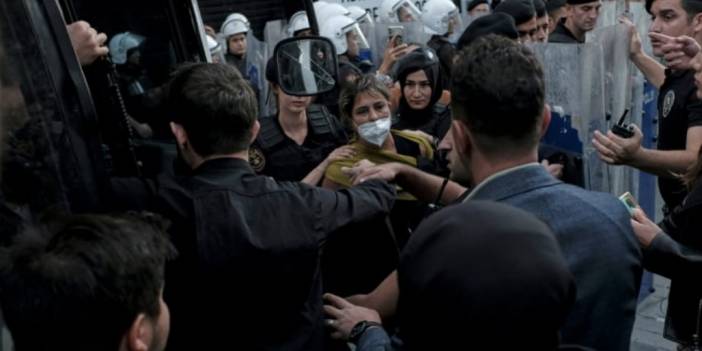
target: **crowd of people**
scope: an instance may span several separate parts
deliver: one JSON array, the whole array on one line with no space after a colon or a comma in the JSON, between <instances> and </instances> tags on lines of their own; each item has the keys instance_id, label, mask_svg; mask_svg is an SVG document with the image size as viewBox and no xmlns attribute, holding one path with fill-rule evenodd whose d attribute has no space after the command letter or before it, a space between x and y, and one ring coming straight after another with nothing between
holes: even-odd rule
<instances>
[{"instance_id":1,"label":"crowd of people","mask_svg":"<svg viewBox=\"0 0 702 351\"><path fill-rule=\"evenodd\" d=\"M111 178L111 210L118 214L45 215L41 223L28 224L12 245L0 249L0 308L17 350L346 350L442 350L446 349L629 350L643 268L673 279L664 335L679 344L679 350L698 350L702 312L702 283L695 278L701 272L702 242L697 236L702 169L702 53L701 0L646 0L654 58L643 51L640 36L628 18L619 19L630 34L630 59L658 90L659 132L657 149L643 148L641 128L634 126L631 137L596 131L591 142L603 162L636 168L657 175L666 217L657 225L639 208L630 210L614 195L591 191L561 180L563 166L540 159L541 140L551 121L543 66L527 44L535 42L578 45L596 25L602 3L598 0L472 0L463 15L451 0L429 0L420 10L409 0L382 0L377 23L361 9L315 1L320 34L332 41L338 56L338 88L321 96L295 96L281 88L282 65L273 56L263 72L274 98L275 114L260 115L260 89L246 60L250 21L241 13L229 14L217 32L209 26L207 36L213 63L193 63L177 68L163 93L169 126L183 170L148 178ZM83 21L66 26L79 61L84 67L108 53L126 65L141 43L138 36L125 34L107 48L108 38ZM305 11L290 17L285 33L294 38L314 35ZM403 27L379 42L374 24ZM426 42L409 42L412 23L421 25Z\"/></svg>"}]
</instances>

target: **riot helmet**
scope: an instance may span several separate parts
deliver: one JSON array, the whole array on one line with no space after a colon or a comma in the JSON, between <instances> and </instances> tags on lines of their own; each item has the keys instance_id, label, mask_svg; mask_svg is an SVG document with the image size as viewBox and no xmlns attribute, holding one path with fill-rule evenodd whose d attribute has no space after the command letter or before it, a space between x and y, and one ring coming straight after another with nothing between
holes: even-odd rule
<instances>
[{"instance_id":1,"label":"riot helmet","mask_svg":"<svg viewBox=\"0 0 702 351\"><path fill-rule=\"evenodd\" d=\"M345 7L339 4L332 3L328 3L318 11L316 12L317 18L321 25L323 26L325 22L334 17L339 16L346 16L350 18L350 11Z\"/></svg>"},{"instance_id":2,"label":"riot helmet","mask_svg":"<svg viewBox=\"0 0 702 351\"><path fill-rule=\"evenodd\" d=\"M291 17L287 27L286 28L286 32L289 37L294 37L305 31L307 31L311 29L307 15L305 11L298 11Z\"/></svg>"},{"instance_id":3,"label":"riot helmet","mask_svg":"<svg viewBox=\"0 0 702 351\"><path fill-rule=\"evenodd\" d=\"M222 51L222 45L214 38L211 35L207 34L206 36L207 44L210 54L212 58L212 62L215 63L223 62Z\"/></svg>"},{"instance_id":4,"label":"riot helmet","mask_svg":"<svg viewBox=\"0 0 702 351\"><path fill-rule=\"evenodd\" d=\"M457 7L451 0L429 0L424 6L421 16L421 20L426 29L427 33L434 35L443 35L456 33L462 30L462 20Z\"/></svg>"},{"instance_id":5,"label":"riot helmet","mask_svg":"<svg viewBox=\"0 0 702 351\"><path fill-rule=\"evenodd\" d=\"M250 24L247 18L243 14L237 13L232 13L226 18L221 27L220 31L223 36L227 38L233 35L244 33L245 34L250 31Z\"/></svg>"},{"instance_id":6,"label":"riot helmet","mask_svg":"<svg viewBox=\"0 0 702 351\"><path fill-rule=\"evenodd\" d=\"M410 0L383 0L379 9L379 22L386 23L391 23L410 22L420 20L421 12Z\"/></svg>"},{"instance_id":7,"label":"riot helmet","mask_svg":"<svg viewBox=\"0 0 702 351\"><path fill-rule=\"evenodd\" d=\"M350 56L358 56L360 50L369 48L368 42L357 22L349 17L340 15L328 19L323 25L321 29L321 36L325 37L331 40L338 55L348 54ZM351 49L356 48L358 52L349 52L350 46L351 43Z\"/></svg>"},{"instance_id":8,"label":"riot helmet","mask_svg":"<svg viewBox=\"0 0 702 351\"><path fill-rule=\"evenodd\" d=\"M143 36L129 32L116 34L109 42L109 52L113 63L118 64L126 64L132 51L137 48L143 43L145 39Z\"/></svg>"}]
</instances>

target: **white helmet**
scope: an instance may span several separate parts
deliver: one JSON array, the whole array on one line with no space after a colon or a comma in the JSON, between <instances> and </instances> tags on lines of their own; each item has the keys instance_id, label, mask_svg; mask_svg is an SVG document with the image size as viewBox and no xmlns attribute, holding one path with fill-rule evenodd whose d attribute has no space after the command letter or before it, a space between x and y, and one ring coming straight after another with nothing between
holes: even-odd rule
<instances>
[{"instance_id":1,"label":"white helmet","mask_svg":"<svg viewBox=\"0 0 702 351\"><path fill-rule=\"evenodd\" d=\"M331 18L339 15L344 16L350 17L350 13L348 9L340 4L332 3L328 3L318 10L316 13L317 19L321 26L323 26L325 22Z\"/></svg>"},{"instance_id":2,"label":"white helmet","mask_svg":"<svg viewBox=\"0 0 702 351\"><path fill-rule=\"evenodd\" d=\"M247 18L243 14L237 13L232 13L226 18L221 27L220 31L222 35L226 38L230 37L230 36L242 33L248 33L250 30L250 24Z\"/></svg>"},{"instance_id":3,"label":"white helmet","mask_svg":"<svg viewBox=\"0 0 702 351\"><path fill-rule=\"evenodd\" d=\"M305 11L298 11L291 17L287 27L286 28L286 32L289 37L293 37L297 32L310 29L309 21L307 15Z\"/></svg>"},{"instance_id":4,"label":"white helmet","mask_svg":"<svg viewBox=\"0 0 702 351\"><path fill-rule=\"evenodd\" d=\"M313 3L313 9L316 15L318 16L321 10L328 5L328 3L324 1L317 1Z\"/></svg>"},{"instance_id":5,"label":"white helmet","mask_svg":"<svg viewBox=\"0 0 702 351\"><path fill-rule=\"evenodd\" d=\"M407 11L411 14L415 21L419 19L421 15L421 11L418 10L411 1L407 0L383 0L379 8L379 22L383 23L392 24L400 23L401 19L399 15L399 10L403 9Z\"/></svg>"},{"instance_id":6,"label":"white helmet","mask_svg":"<svg viewBox=\"0 0 702 351\"><path fill-rule=\"evenodd\" d=\"M128 58L127 55L128 51L141 45L145 39L143 36L128 32L116 34L110 41L109 44L109 50L111 58L113 63L118 64L125 64Z\"/></svg>"},{"instance_id":7,"label":"white helmet","mask_svg":"<svg viewBox=\"0 0 702 351\"><path fill-rule=\"evenodd\" d=\"M432 35L444 35L450 32L453 33L462 29L462 21L458 9L451 0L431 0L424 4L424 5L421 17L422 22L426 28L427 32Z\"/></svg>"},{"instance_id":8,"label":"white helmet","mask_svg":"<svg viewBox=\"0 0 702 351\"><path fill-rule=\"evenodd\" d=\"M371 39L375 32L375 24L373 18L370 13L361 7L352 5L347 7L350 13L349 17L357 21L360 27L363 31L367 39Z\"/></svg>"},{"instance_id":9,"label":"white helmet","mask_svg":"<svg viewBox=\"0 0 702 351\"><path fill-rule=\"evenodd\" d=\"M206 35L208 49L212 55L216 54L221 51L222 47L222 45L214 38L208 34L209 35Z\"/></svg>"},{"instance_id":10,"label":"white helmet","mask_svg":"<svg viewBox=\"0 0 702 351\"><path fill-rule=\"evenodd\" d=\"M369 12L358 6L352 5L353 6L348 6L347 8L350 13L349 17L350 17L355 20L360 24L365 23L370 23L374 22Z\"/></svg>"},{"instance_id":11,"label":"white helmet","mask_svg":"<svg viewBox=\"0 0 702 351\"><path fill-rule=\"evenodd\" d=\"M367 41L357 22L349 17L340 15L327 19L321 28L320 35L331 40L335 47L337 55L341 55L347 53L348 48L347 33L354 32L356 36L356 40L358 44L359 48L368 48L369 46Z\"/></svg>"}]
</instances>

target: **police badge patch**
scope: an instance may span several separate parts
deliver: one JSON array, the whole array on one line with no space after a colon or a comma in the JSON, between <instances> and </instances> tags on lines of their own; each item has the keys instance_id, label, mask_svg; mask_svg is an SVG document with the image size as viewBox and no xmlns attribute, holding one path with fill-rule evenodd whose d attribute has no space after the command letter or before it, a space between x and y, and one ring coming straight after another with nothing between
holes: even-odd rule
<instances>
[{"instance_id":1,"label":"police badge patch","mask_svg":"<svg viewBox=\"0 0 702 351\"><path fill-rule=\"evenodd\" d=\"M673 90L669 90L666 94L663 101L661 114L662 113L663 118L667 117L671 110L675 102L675 93Z\"/></svg>"},{"instance_id":2,"label":"police badge patch","mask_svg":"<svg viewBox=\"0 0 702 351\"><path fill-rule=\"evenodd\" d=\"M260 173L264 169L266 164L266 160L264 154L259 148L255 147L251 147L249 150L249 162L251 166L255 172Z\"/></svg>"}]
</instances>

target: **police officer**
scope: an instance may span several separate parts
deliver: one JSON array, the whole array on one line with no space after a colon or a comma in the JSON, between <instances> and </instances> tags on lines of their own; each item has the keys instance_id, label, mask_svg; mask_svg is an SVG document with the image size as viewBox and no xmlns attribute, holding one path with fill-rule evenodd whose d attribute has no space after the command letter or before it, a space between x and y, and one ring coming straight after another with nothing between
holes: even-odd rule
<instances>
[{"instance_id":1,"label":"police officer","mask_svg":"<svg viewBox=\"0 0 702 351\"><path fill-rule=\"evenodd\" d=\"M277 61L271 57L266 68L266 78L272 86L272 90L276 97L278 109L276 115L260 118L261 131L250 151L250 163L257 173L270 176L278 180L299 181L314 185L320 182L330 161L352 155L354 150L347 146L348 139L341 123L322 105L311 104L312 98L287 95L279 86Z\"/></svg>"},{"instance_id":2,"label":"police officer","mask_svg":"<svg viewBox=\"0 0 702 351\"><path fill-rule=\"evenodd\" d=\"M383 0L379 8L379 13L378 15L380 23L391 24L404 23L418 21L421 15L421 11L409 0Z\"/></svg>"},{"instance_id":3,"label":"police officer","mask_svg":"<svg viewBox=\"0 0 702 351\"><path fill-rule=\"evenodd\" d=\"M549 42L560 43L584 43L587 32L593 30L596 24L602 4L600 0L567 0L565 8L566 12L566 17L559 22L554 30L549 37Z\"/></svg>"},{"instance_id":4,"label":"police officer","mask_svg":"<svg viewBox=\"0 0 702 351\"><path fill-rule=\"evenodd\" d=\"M250 29L250 25L248 19L243 15L239 13L233 13L228 16L223 23L220 32L225 38L227 50L225 56L226 62L236 67L244 78L248 78L246 66L246 56L248 44L247 41L247 35Z\"/></svg>"},{"instance_id":5,"label":"police officer","mask_svg":"<svg viewBox=\"0 0 702 351\"><path fill-rule=\"evenodd\" d=\"M452 0L433 0L426 3L421 16L421 20L428 32L432 35L427 45L438 55L441 66L441 77L444 86L448 87L450 84L450 77L451 67L455 54L455 47L449 42L448 37L461 29L461 19L458 9Z\"/></svg>"},{"instance_id":6,"label":"police officer","mask_svg":"<svg viewBox=\"0 0 702 351\"><path fill-rule=\"evenodd\" d=\"M513 17L519 34L519 41L522 43L528 43L533 41L538 29L536 14L533 2L530 0L507 0L502 2L495 8L494 12L499 13L505 13Z\"/></svg>"},{"instance_id":7,"label":"police officer","mask_svg":"<svg viewBox=\"0 0 702 351\"><path fill-rule=\"evenodd\" d=\"M605 135L596 131L593 143L598 150L600 158L609 163L627 165L658 175L659 190L666 206L664 212L673 209L682 202L688 192L675 174L684 174L697 158L698 152L702 143L702 101L697 97L693 71L686 67L677 67L674 60L667 60L669 67L665 67L642 51L640 37L629 20L621 19L630 29L631 38L630 47L630 58L651 84L659 88L657 105L658 111L658 136L657 149L647 149L641 145L643 136L637 127L632 138L622 138L610 133ZM679 0L655 0L646 2L646 10L654 17L649 28L653 55L660 57L665 57L663 37L690 36L699 43L702 39L702 35L697 28L695 21L688 20L702 14L702 9L698 6L685 6L686 2Z\"/></svg>"}]
</instances>

